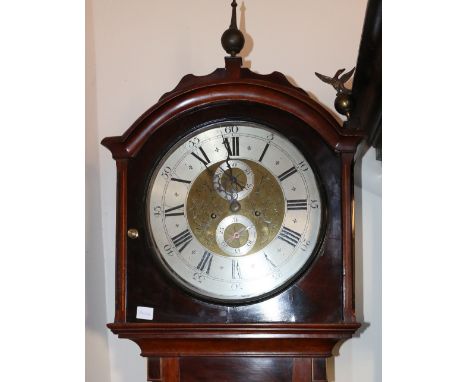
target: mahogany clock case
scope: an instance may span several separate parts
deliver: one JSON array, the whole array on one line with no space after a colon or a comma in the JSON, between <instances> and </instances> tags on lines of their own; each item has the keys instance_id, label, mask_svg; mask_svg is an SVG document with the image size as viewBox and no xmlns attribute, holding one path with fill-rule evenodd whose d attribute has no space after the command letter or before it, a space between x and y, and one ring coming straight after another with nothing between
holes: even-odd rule
<instances>
[{"instance_id":1,"label":"mahogany clock case","mask_svg":"<svg viewBox=\"0 0 468 382\"><path fill-rule=\"evenodd\" d=\"M325 358L332 355L332 350L338 342L350 337L361 325L355 321L354 306L353 246L353 161L357 146L364 137L362 132L342 128L329 113L302 90L293 86L282 74L259 75L241 67L241 58L226 58L226 67L204 77L186 76L173 91L166 94L121 136L105 138L101 143L112 152L117 165L116 284L115 319L108 327L121 338L129 338L141 347L141 355L148 358L148 380L155 381L191 380L184 371L203 361L203 374L207 365L225 371L226 361L217 361L218 357L252 357L239 362L255 365L260 357L285 357L293 380L325 381ZM170 277L157 258L149 227L147 201L153 171L164 156L182 138L210 124L223 121L256 123L278 132L296 146L313 169L320 188L322 206L322 235L310 261L289 285L260 301L238 304L224 304L205 300L184 289ZM154 308L153 320L136 319L137 306ZM133 240L126 235L130 228L138 229L139 237ZM227 380L248 380L249 366L240 378ZM310 377L297 377L303 374Z\"/></svg>"},{"instance_id":2,"label":"mahogany clock case","mask_svg":"<svg viewBox=\"0 0 468 382\"><path fill-rule=\"evenodd\" d=\"M250 102L230 101L210 104L183 114L159 127L136 155L128 161L127 212L127 227L137 228L140 234L138 240L127 240L127 291L126 322L138 322L136 315L137 306L154 307L154 322L246 323L251 322L339 322L343 320L341 245L341 165L340 156L331 150L313 129L295 116L273 107ZM158 251L151 240L147 214L147 203L148 189L155 166L173 145L185 136L209 123L219 121L243 121L259 123L277 131L288 138L298 148L313 167L321 187L322 208L325 213L322 220L323 235L315 250L315 262L308 264L298 279L294 280L282 291L259 302L225 305L221 303L205 301L185 290L169 276L156 258L154 251Z\"/></svg>"}]
</instances>

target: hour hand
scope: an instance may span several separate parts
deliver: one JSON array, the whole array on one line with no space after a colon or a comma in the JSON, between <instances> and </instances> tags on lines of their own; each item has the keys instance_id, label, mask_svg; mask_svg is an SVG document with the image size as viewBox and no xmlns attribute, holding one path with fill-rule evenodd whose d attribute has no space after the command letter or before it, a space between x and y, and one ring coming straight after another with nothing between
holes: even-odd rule
<instances>
[{"instance_id":1,"label":"hour hand","mask_svg":"<svg viewBox=\"0 0 468 382\"><path fill-rule=\"evenodd\" d=\"M225 162L230 172L230 176L232 177L232 168L229 163L230 157L231 152L230 151L229 145L227 139L228 138L223 138L223 144L225 148L227 153L227 158L226 156Z\"/></svg>"},{"instance_id":2,"label":"hour hand","mask_svg":"<svg viewBox=\"0 0 468 382\"><path fill-rule=\"evenodd\" d=\"M228 153L228 156L225 161L228 168L230 172L230 176L232 179L232 168L229 163L230 158Z\"/></svg>"}]
</instances>

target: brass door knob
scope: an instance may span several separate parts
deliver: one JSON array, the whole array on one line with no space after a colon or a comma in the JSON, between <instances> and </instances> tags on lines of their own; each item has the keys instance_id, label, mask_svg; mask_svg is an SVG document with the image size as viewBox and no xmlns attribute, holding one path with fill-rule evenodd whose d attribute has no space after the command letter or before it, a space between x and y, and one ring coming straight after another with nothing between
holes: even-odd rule
<instances>
[{"instance_id":1,"label":"brass door knob","mask_svg":"<svg viewBox=\"0 0 468 382\"><path fill-rule=\"evenodd\" d=\"M132 228L128 230L127 234L130 239L137 239L139 237L139 233L137 229L133 228Z\"/></svg>"}]
</instances>

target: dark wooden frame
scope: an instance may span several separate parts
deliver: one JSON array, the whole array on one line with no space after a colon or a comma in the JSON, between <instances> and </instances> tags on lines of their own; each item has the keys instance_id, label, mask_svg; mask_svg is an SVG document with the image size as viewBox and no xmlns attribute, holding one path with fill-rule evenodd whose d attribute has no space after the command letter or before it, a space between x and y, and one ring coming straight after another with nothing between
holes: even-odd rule
<instances>
[{"instance_id":1,"label":"dark wooden frame","mask_svg":"<svg viewBox=\"0 0 468 382\"><path fill-rule=\"evenodd\" d=\"M101 143L110 150L117 164L116 294L114 323L108 325L111 330L122 338L130 339L140 346L143 356L149 359L148 380L161 381L175 381L180 379L180 366L179 357L240 357L287 357L292 361L293 381L324 381L322 360L332 355L332 349L338 342L350 337L361 325L355 321L354 307L353 244L353 161L357 147L364 136L362 131L343 129L327 111L312 99L302 90L293 86L282 74L276 72L266 76L256 74L242 67L241 58L226 58L226 67L204 77L186 76L173 91L164 95L159 102L142 115L122 136L106 138ZM223 103L234 105L245 103L271 108L288 115L311 128L325 148L334 155L340 166L334 173L339 175L339 216L341 246L333 249L341 259L339 271L342 277L338 280L342 295L339 317L328 318L318 316L317 320L298 323L292 322L237 322L232 323L210 322L181 322L169 319L165 322L144 323L132 319L127 310L129 295L127 290L129 251L132 245L127 238L129 219L133 223L135 218L128 209L138 178L133 174L138 173L138 158L145 155L145 149L158 139L164 140L164 127L174 122L181 116ZM300 360L304 358L313 358L310 362Z\"/></svg>"},{"instance_id":2,"label":"dark wooden frame","mask_svg":"<svg viewBox=\"0 0 468 382\"><path fill-rule=\"evenodd\" d=\"M350 129L361 129L365 131L367 136L366 139L368 145L376 148L377 159L382 161L382 4L381 0L369 0L367 6L366 13L353 85L353 97L355 101L355 105L348 125Z\"/></svg>"}]
</instances>

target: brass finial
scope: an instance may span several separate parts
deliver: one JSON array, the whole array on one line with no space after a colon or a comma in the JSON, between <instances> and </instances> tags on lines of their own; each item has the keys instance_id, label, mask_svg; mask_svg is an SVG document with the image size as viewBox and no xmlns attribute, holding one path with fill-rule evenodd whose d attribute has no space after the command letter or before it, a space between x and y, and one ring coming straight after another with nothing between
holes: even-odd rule
<instances>
[{"instance_id":1,"label":"brass finial","mask_svg":"<svg viewBox=\"0 0 468 382\"><path fill-rule=\"evenodd\" d=\"M231 2L232 12L230 28L233 29L237 29L237 24L236 11L237 5L236 0L233 0L232 4Z\"/></svg>"},{"instance_id":2,"label":"brass finial","mask_svg":"<svg viewBox=\"0 0 468 382\"><path fill-rule=\"evenodd\" d=\"M225 51L233 57L235 57L242 49L244 45L245 41L244 37L242 33L237 26L237 17L236 12L237 4L235 0L231 3L232 9L232 14L230 27L223 33L221 40L222 45Z\"/></svg>"}]
</instances>

